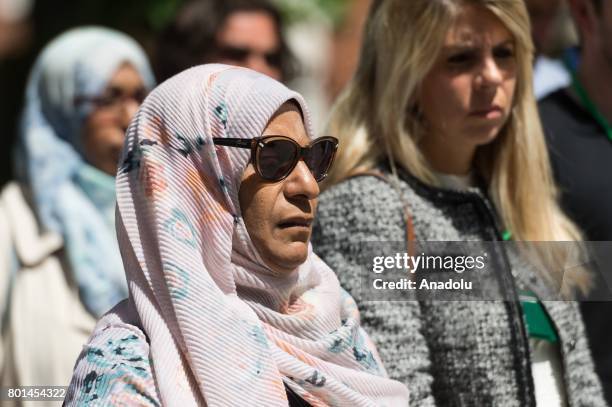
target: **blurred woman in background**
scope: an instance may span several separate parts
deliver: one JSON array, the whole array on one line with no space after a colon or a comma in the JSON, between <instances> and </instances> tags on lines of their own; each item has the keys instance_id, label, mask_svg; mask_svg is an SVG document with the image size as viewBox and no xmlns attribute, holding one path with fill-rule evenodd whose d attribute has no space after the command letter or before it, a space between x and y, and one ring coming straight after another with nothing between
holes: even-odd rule
<instances>
[{"instance_id":1,"label":"blurred woman in background","mask_svg":"<svg viewBox=\"0 0 612 407\"><path fill-rule=\"evenodd\" d=\"M328 133L341 139L337 162L330 176L331 187L322 194L313 237L314 250L337 272L342 285L355 296L365 325L377 346L391 377L404 382L411 391L411 405L587 406L604 405L576 302L543 301L558 298L559 286L565 299L590 285L586 272L562 273L554 247L531 258L495 242L495 287L503 294L498 301L449 301L363 302L362 276L356 273L372 260L363 257L363 242L448 241L580 241L580 231L560 210L532 90L532 47L528 14L522 1L403 0L378 0L372 5L357 73L335 106ZM517 292L529 289L531 312L526 312Z\"/></svg>"},{"instance_id":2,"label":"blurred woman in background","mask_svg":"<svg viewBox=\"0 0 612 407\"><path fill-rule=\"evenodd\" d=\"M35 385L67 385L77 356L92 330L96 319L128 294L114 228L115 191L114 177L127 126L138 107L153 85L153 77L145 54L136 42L122 33L99 27L84 27L66 32L49 44L37 59L29 79L17 150L17 180L4 188L0 203L1 257L0 276L2 323L2 386Z\"/></svg>"}]
</instances>

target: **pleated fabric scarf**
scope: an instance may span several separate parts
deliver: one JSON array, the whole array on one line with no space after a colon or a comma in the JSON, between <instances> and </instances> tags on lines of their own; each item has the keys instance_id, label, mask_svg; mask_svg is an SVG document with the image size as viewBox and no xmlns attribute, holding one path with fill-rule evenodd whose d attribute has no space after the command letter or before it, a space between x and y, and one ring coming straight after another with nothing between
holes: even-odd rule
<instances>
[{"instance_id":1,"label":"pleated fabric scarf","mask_svg":"<svg viewBox=\"0 0 612 407\"><path fill-rule=\"evenodd\" d=\"M305 263L288 275L278 275L265 265L250 239L241 214L238 197L242 174L249 161L250 150L213 146L212 137L232 137L251 138L261 135L269 120L283 103L293 99L301 106L308 135L312 137L308 110L302 97L276 81L247 69L215 64L192 68L163 83L145 101L128 130L124 154L117 178L117 229L130 291L130 313L136 312L150 343L150 357L157 391L164 405L252 406L287 406L285 384L312 405L357 406L404 406L408 404L408 391L402 383L388 379L374 346L359 325L359 314L353 299L341 289L335 275L311 250Z\"/></svg>"}]
</instances>

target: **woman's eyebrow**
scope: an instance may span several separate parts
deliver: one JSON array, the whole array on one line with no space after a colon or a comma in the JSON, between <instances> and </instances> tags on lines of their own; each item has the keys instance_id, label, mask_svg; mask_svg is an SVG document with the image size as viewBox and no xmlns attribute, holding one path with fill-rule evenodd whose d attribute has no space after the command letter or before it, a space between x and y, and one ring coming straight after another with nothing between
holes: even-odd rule
<instances>
[{"instance_id":1,"label":"woman's eyebrow","mask_svg":"<svg viewBox=\"0 0 612 407\"><path fill-rule=\"evenodd\" d=\"M464 42L447 45L442 48L448 53L471 51L479 49L483 46L478 43L471 41L466 41ZM492 48L495 48L507 46L514 46L515 42L514 39L510 38L501 41L498 43L493 45Z\"/></svg>"},{"instance_id":2,"label":"woman's eyebrow","mask_svg":"<svg viewBox=\"0 0 612 407\"><path fill-rule=\"evenodd\" d=\"M479 48L476 44L472 43L466 43L462 44L455 44L443 47L448 52L453 52L466 51L473 50Z\"/></svg>"},{"instance_id":3,"label":"woman's eyebrow","mask_svg":"<svg viewBox=\"0 0 612 407\"><path fill-rule=\"evenodd\" d=\"M509 39L503 40L493 46L495 48L510 45L510 46L514 46L515 44L515 40L512 38L507 38Z\"/></svg>"}]
</instances>

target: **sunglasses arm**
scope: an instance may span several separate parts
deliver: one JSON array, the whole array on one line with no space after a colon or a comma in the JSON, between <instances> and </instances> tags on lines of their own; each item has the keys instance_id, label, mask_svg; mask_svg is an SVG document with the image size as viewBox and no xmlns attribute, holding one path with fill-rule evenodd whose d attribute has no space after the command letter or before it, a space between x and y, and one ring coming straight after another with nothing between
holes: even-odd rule
<instances>
[{"instance_id":1,"label":"sunglasses arm","mask_svg":"<svg viewBox=\"0 0 612 407\"><path fill-rule=\"evenodd\" d=\"M253 147L254 139L232 138L213 138L213 143L216 145L251 149Z\"/></svg>"}]
</instances>

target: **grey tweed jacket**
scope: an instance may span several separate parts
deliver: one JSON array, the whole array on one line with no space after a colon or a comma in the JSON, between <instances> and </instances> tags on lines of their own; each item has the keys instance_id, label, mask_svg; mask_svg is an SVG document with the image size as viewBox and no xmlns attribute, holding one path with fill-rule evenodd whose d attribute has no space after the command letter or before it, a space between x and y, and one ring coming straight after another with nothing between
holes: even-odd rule
<instances>
[{"instance_id":1,"label":"grey tweed jacket","mask_svg":"<svg viewBox=\"0 0 612 407\"><path fill-rule=\"evenodd\" d=\"M529 344L524 325L519 301L407 301L403 302L363 301L358 288L360 281L354 272L365 259L360 258L359 244L369 241L406 241L406 231L402 201L396 190L385 180L372 176L359 176L347 180L325 191L320 197L318 213L312 240L315 252L336 272L341 283L355 298L359 306L363 325L375 343L390 376L406 384L411 392L411 406L535 406ZM493 208L483 193L476 189L462 192L430 187L405 173L401 175L400 187L411 212L417 241L500 240ZM595 373L577 304L570 301L542 301L559 335L566 394L569 406L606 406L599 381ZM527 281L532 287L537 278L529 266L516 255L505 251L498 256L503 267L501 282L509 292L516 293L516 286Z\"/></svg>"}]
</instances>

